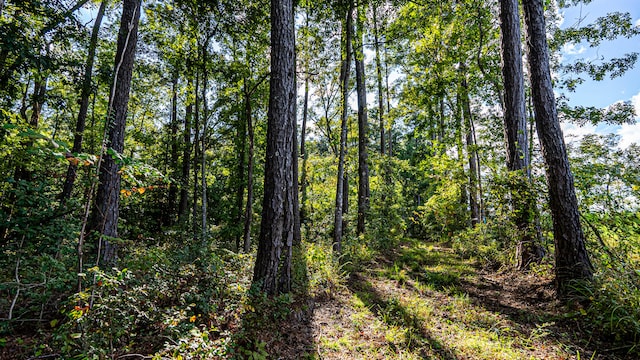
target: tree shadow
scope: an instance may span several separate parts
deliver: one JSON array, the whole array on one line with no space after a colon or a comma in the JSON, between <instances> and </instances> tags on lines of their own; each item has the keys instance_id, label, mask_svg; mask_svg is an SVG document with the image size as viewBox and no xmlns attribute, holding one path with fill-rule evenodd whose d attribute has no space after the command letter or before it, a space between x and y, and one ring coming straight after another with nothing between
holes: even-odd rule
<instances>
[{"instance_id":1,"label":"tree shadow","mask_svg":"<svg viewBox=\"0 0 640 360\"><path fill-rule=\"evenodd\" d=\"M630 356L616 351L607 352L606 348L612 344L598 339L577 320L564 316L570 309L556 301L552 279L544 277L516 272L486 273L477 267L463 266L465 261L446 248L431 250L412 246L408 248L400 248L393 252L388 262L392 262L394 269L405 269L406 277L421 285L437 291L445 291L452 295L467 296L473 305L494 314L500 315L517 326L518 336L526 339L545 338L562 345L567 350L581 353L582 357L598 359L621 358L626 359ZM480 328L491 329L495 325L481 321L470 325ZM407 280L404 285L416 290L414 284ZM440 270L434 271L434 265Z\"/></svg>"},{"instance_id":2,"label":"tree shadow","mask_svg":"<svg viewBox=\"0 0 640 360\"><path fill-rule=\"evenodd\" d=\"M404 349L412 351L417 351L422 358L430 358L435 355L442 359L455 360L457 358L454 352L432 336L425 326L426 321L418 316L411 313L408 309L395 299L387 299L369 282L356 273L350 276L348 283L348 288L381 320L388 325L401 327L406 330L405 340L401 345Z\"/></svg>"}]
</instances>

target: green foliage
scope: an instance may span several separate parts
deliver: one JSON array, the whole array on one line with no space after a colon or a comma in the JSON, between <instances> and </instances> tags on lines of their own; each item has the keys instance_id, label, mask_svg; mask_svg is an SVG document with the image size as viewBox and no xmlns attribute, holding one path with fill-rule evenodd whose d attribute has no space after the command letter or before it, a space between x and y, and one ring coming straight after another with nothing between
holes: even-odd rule
<instances>
[{"instance_id":1,"label":"green foliage","mask_svg":"<svg viewBox=\"0 0 640 360\"><path fill-rule=\"evenodd\" d=\"M511 222L498 222L490 221L486 223L479 224L474 227L458 233L452 238L452 246L455 251L466 258L476 259L479 263L488 268L497 269L505 265L514 263L513 254L514 244L513 239L518 238L517 227Z\"/></svg>"},{"instance_id":2,"label":"green foliage","mask_svg":"<svg viewBox=\"0 0 640 360\"><path fill-rule=\"evenodd\" d=\"M121 270L115 268L105 271L96 267L89 269L85 278L90 285L82 291L71 296L65 310L66 320L57 330L56 341L62 352L69 356L77 356L81 354L87 358L102 358L122 354L144 346L147 352L171 356L198 357L223 356L228 350L231 338L228 328L238 320L238 315L245 308L243 304L249 280L245 275L252 258L248 256L224 253L191 260L193 256L184 248L138 246L128 252L122 263L132 266Z\"/></svg>"},{"instance_id":3,"label":"green foliage","mask_svg":"<svg viewBox=\"0 0 640 360\"><path fill-rule=\"evenodd\" d=\"M466 227L468 220L467 205L461 193L465 186L466 179L457 161L446 154L440 154L424 158L418 166L417 173L421 175L418 179L428 186L423 192L417 191L417 205L411 220L410 232L412 236L421 238L448 239L453 233Z\"/></svg>"},{"instance_id":4,"label":"green foliage","mask_svg":"<svg viewBox=\"0 0 640 360\"><path fill-rule=\"evenodd\" d=\"M584 321L585 325L595 334L618 344L623 344L624 348L631 354L640 354L640 274L624 269L616 269L608 268L598 274L593 284L577 284L573 287L581 302L587 304L585 308L579 307L574 316ZM621 271L627 274L621 276Z\"/></svg>"}]
</instances>

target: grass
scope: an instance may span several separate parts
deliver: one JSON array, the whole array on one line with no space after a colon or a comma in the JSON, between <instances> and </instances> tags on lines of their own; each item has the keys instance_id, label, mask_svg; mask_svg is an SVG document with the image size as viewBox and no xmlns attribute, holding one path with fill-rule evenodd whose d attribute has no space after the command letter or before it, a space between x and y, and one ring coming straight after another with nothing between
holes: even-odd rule
<instances>
[{"instance_id":1,"label":"grass","mask_svg":"<svg viewBox=\"0 0 640 360\"><path fill-rule=\"evenodd\" d=\"M359 272L352 273L344 290L332 300L319 304L314 317L314 337L318 346L317 358L326 359L514 359L560 359L591 358L594 349L584 349L582 345L556 324L557 314L552 311L554 304L551 299L544 303L550 306L543 311L524 302L517 302L517 293L498 300L487 298L495 294L504 293L505 289L493 289L491 280L480 273L473 261L462 259L449 249L413 240L406 240L403 244Z\"/></svg>"}]
</instances>

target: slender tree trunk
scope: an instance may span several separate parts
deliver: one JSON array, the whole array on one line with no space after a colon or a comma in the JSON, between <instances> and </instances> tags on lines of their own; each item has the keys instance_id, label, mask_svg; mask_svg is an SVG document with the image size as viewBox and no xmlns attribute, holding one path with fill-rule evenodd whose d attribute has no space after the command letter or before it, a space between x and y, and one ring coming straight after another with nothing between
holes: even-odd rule
<instances>
[{"instance_id":1,"label":"slender tree trunk","mask_svg":"<svg viewBox=\"0 0 640 360\"><path fill-rule=\"evenodd\" d=\"M245 212L243 235L243 248L245 253L250 252L251 240L251 229L253 217L253 201L254 197L253 184L254 156L254 132L252 116L251 98L253 93L268 76L267 74L255 84L253 88L249 90L248 83L248 79L245 78L244 87L244 95L245 101L244 108L246 124L248 135L248 139L247 180L247 202Z\"/></svg>"},{"instance_id":2,"label":"slender tree trunk","mask_svg":"<svg viewBox=\"0 0 640 360\"><path fill-rule=\"evenodd\" d=\"M193 126L194 132L193 146L194 150L193 165L193 183L192 190L193 194L192 196L193 202L191 212L192 210L192 234L194 242L196 241L199 232L198 225L198 176L199 170L200 148L199 144L200 142L200 96L199 92L200 86L200 74L198 70L195 77L195 85L194 94L195 98L194 103L194 122Z\"/></svg>"},{"instance_id":3,"label":"slender tree trunk","mask_svg":"<svg viewBox=\"0 0 640 360\"><path fill-rule=\"evenodd\" d=\"M383 83L382 69L380 51L380 43L378 31L377 7L374 3L373 8L374 42L375 53L376 73L378 97L378 112L380 131L380 154L385 156L385 120L384 116L385 110L384 106Z\"/></svg>"},{"instance_id":4,"label":"slender tree trunk","mask_svg":"<svg viewBox=\"0 0 640 360\"><path fill-rule=\"evenodd\" d=\"M245 116L248 133L248 140L247 179L247 201L245 210L244 233L244 252L247 253L250 251L251 241L251 229L253 214L253 178L254 156L254 130L252 122L252 112L251 105L250 94L245 81Z\"/></svg>"},{"instance_id":5,"label":"slender tree trunk","mask_svg":"<svg viewBox=\"0 0 640 360\"><path fill-rule=\"evenodd\" d=\"M557 293L560 298L565 298L570 292L571 281L592 279L592 266L585 245L585 237L580 223L578 205L573 180L573 176L570 168L563 136L557 116L557 111L550 73L549 57L542 0L524 0L524 9L528 50L528 58L537 128L546 165L550 205L553 221L556 263L555 268Z\"/></svg>"},{"instance_id":6,"label":"slender tree trunk","mask_svg":"<svg viewBox=\"0 0 640 360\"><path fill-rule=\"evenodd\" d=\"M178 209L178 220L181 224L187 222L189 208L188 199L189 195L188 191L189 185L189 178L191 162L191 125L193 114L192 92L193 84L192 77L188 75L186 103L187 102L184 122L183 139L183 149L180 195L180 199Z\"/></svg>"},{"instance_id":7,"label":"slender tree trunk","mask_svg":"<svg viewBox=\"0 0 640 360\"><path fill-rule=\"evenodd\" d=\"M456 96L456 103L451 105L455 110L456 128L455 136L457 152L458 162L460 167L460 171L464 174L465 172L464 139L463 135L464 121L465 119L462 113L462 100L461 87L459 84ZM460 184L460 200L459 202L461 206L467 207L469 199L468 191L469 185L464 183ZM473 224L471 220L474 216L470 216L469 224Z\"/></svg>"},{"instance_id":8,"label":"slender tree trunk","mask_svg":"<svg viewBox=\"0 0 640 360\"><path fill-rule=\"evenodd\" d=\"M207 194L206 171L207 127L208 129L208 111L207 90L208 84L207 61L208 61L207 50L210 38L208 37L205 42L202 49L202 75L203 79L202 96L203 109L202 114L202 121L203 127L201 141L201 177L202 205L201 224L202 244L204 249L208 248L208 240L207 236L208 232L207 227Z\"/></svg>"},{"instance_id":9,"label":"slender tree trunk","mask_svg":"<svg viewBox=\"0 0 640 360\"><path fill-rule=\"evenodd\" d=\"M469 168L469 201L471 213L471 222L472 226L476 226L481 220L481 213L479 188L478 184L479 174L479 163L476 156L477 152L473 129L473 116L471 110L468 86L466 79L466 74L463 74L461 82L462 94L461 98L464 117L466 120L466 143Z\"/></svg>"},{"instance_id":10,"label":"slender tree trunk","mask_svg":"<svg viewBox=\"0 0 640 360\"><path fill-rule=\"evenodd\" d=\"M115 77L107 114L108 137L106 145L116 154L105 154L100 167L99 185L97 192L93 226L101 235L102 260L106 264L113 263L117 258L117 245L109 239L118 237L117 226L119 211L119 196L121 177L119 172L120 167L114 155L124 152L124 140L127 112L134 62L138 28L141 9L141 4L139 0L123 0L123 6L115 60Z\"/></svg>"},{"instance_id":11,"label":"slender tree trunk","mask_svg":"<svg viewBox=\"0 0 640 360\"><path fill-rule=\"evenodd\" d=\"M305 90L303 108L303 119L301 131L300 154L303 160L300 180L301 190L301 208L300 215L302 224L306 221L307 216L307 210L306 206L307 198L307 187L308 183L307 178L307 163L308 155L305 148L306 142L306 133L308 113L309 85L309 75L307 75L305 79ZM307 70L308 72L308 65Z\"/></svg>"},{"instance_id":12,"label":"slender tree trunk","mask_svg":"<svg viewBox=\"0 0 640 360\"><path fill-rule=\"evenodd\" d=\"M170 163L171 173L174 174L178 173L179 148L178 129L177 106L178 98L177 94L178 80L178 71L175 70L172 82L171 119L170 122L171 140L170 145ZM176 204L177 200L177 184L170 184L167 202L168 206L164 213L164 225L172 225L175 221L175 216L177 212L177 208Z\"/></svg>"},{"instance_id":13,"label":"slender tree trunk","mask_svg":"<svg viewBox=\"0 0 640 360\"><path fill-rule=\"evenodd\" d=\"M346 18L343 22L342 69L341 67L340 83L342 98L341 130L338 157L338 168L336 194L334 224L334 235L333 250L336 255L340 254L342 249L343 221L343 203L345 195L344 189L346 140L347 140L348 105L349 81L351 54L352 20L353 5L352 1L346 14Z\"/></svg>"},{"instance_id":14,"label":"slender tree trunk","mask_svg":"<svg viewBox=\"0 0 640 360\"><path fill-rule=\"evenodd\" d=\"M243 222L242 222L245 181L244 177L245 175L246 147L246 129L247 119L246 110L242 109L241 114L238 114L236 133L236 143L238 156L237 173L236 204L234 216L236 226L238 226L238 232L234 231L236 251L241 251L240 242L243 235L240 226ZM245 99L244 98L245 106L248 101L246 91L247 83L246 85L247 78L244 79Z\"/></svg>"},{"instance_id":15,"label":"slender tree trunk","mask_svg":"<svg viewBox=\"0 0 640 360\"><path fill-rule=\"evenodd\" d=\"M271 71L265 170L264 197L261 225L253 282L268 294L289 292L291 287L291 267L292 247L296 233L296 217L297 183L296 164L297 160L296 147L296 78L294 11L293 0L271 0Z\"/></svg>"},{"instance_id":16,"label":"slender tree trunk","mask_svg":"<svg viewBox=\"0 0 640 360\"><path fill-rule=\"evenodd\" d=\"M389 65L387 59L388 59L387 54L387 49L386 45L384 49L385 59L385 81L386 103L386 113L390 114L391 105L390 104L390 99L389 76ZM388 156L391 157L393 156L393 135L394 121L393 117L389 116L389 127L387 132L388 134Z\"/></svg>"},{"instance_id":17,"label":"slender tree trunk","mask_svg":"<svg viewBox=\"0 0 640 360\"><path fill-rule=\"evenodd\" d=\"M304 60L305 64L305 72L306 70L304 85L303 119L301 128L300 151L300 155L303 161L301 175L300 179L301 191L300 218L301 223L306 222L307 212L306 206L307 198L307 158L308 158L305 147L306 143L306 134L307 128L310 80L310 53L309 55L310 48L308 39L308 35L305 39L306 52ZM309 24L309 3L307 2L305 17L305 25L308 30Z\"/></svg>"},{"instance_id":18,"label":"slender tree trunk","mask_svg":"<svg viewBox=\"0 0 640 360\"><path fill-rule=\"evenodd\" d=\"M368 119L366 99L366 84L364 60L363 43L365 16L365 9L363 5L359 5L357 11L357 32L354 38L354 51L356 74L356 81L358 105L358 206L357 229L358 234L363 234L365 230L366 215L369 210L369 179L368 156Z\"/></svg>"},{"instance_id":19,"label":"slender tree trunk","mask_svg":"<svg viewBox=\"0 0 640 360\"><path fill-rule=\"evenodd\" d=\"M100 5L96 18L94 22L86 61L80 101L80 109L78 114L74 136L74 143L71 151L75 155L81 152L84 133L89 105L89 98L91 94L92 75L100 26L106 10L107 0L103 0ZM70 198L76 177L77 168L77 164L72 162L69 166L61 195L61 201L62 205Z\"/></svg>"}]
</instances>

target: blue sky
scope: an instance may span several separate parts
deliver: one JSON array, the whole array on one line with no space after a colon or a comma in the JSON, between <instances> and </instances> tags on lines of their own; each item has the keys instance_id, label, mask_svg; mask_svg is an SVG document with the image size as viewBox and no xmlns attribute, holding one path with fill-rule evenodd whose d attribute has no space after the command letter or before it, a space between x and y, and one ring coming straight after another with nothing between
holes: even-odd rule
<instances>
[{"instance_id":1,"label":"blue sky","mask_svg":"<svg viewBox=\"0 0 640 360\"><path fill-rule=\"evenodd\" d=\"M571 105L594 106L603 108L619 101L630 101L635 104L637 114L640 115L640 63L635 68L628 72L622 77L612 79L606 78L599 82L588 80L578 86L575 92L567 94ZM588 4L561 10L563 17L562 28L574 25L581 19L583 25L592 23L599 17L611 12L629 12L636 26L640 26L640 0L595 0ZM634 52L640 52L640 37L629 39L623 38L612 41L604 41L596 48L590 48L585 44L570 44L563 49L563 59L571 60L581 58L594 60L602 57L609 59L622 56L627 53ZM565 125L565 132L569 135L580 135L596 132L600 133L611 132L619 134L622 138L621 146L625 147L634 142L640 143L640 125L610 126L602 125L598 127L588 126L580 128L573 125Z\"/></svg>"}]
</instances>

